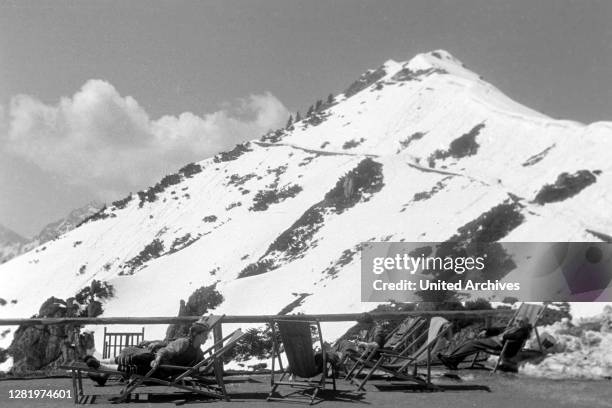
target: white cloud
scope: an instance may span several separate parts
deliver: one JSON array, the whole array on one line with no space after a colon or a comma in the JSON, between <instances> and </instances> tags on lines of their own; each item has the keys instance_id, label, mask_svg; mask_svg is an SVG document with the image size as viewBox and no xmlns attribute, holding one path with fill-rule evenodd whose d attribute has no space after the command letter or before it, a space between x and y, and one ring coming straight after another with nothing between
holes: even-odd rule
<instances>
[{"instance_id":1,"label":"white cloud","mask_svg":"<svg viewBox=\"0 0 612 408\"><path fill-rule=\"evenodd\" d=\"M65 182L90 188L106 200L149 185L168 172L173 171L189 162L203 159L243 141L258 137L268 130L282 126L290 113L273 94L253 95L224 106L222 110L200 116L187 112L174 116L164 116L154 121L133 97L120 95L110 83L100 80L90 80L71 97L62 98L57 105L48 105L33 97L26 95L14 96L6 113L0 106L0 137L3 151L35 163L43 169L62 178Z\"/></svg>"}]
</instances>

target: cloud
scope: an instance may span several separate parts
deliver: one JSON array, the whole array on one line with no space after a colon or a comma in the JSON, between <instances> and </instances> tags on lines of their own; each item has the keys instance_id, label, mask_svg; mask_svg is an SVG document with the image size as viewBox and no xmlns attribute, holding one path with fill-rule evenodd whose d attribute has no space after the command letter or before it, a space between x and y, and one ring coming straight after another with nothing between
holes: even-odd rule
<instances>
[{"instance_id":1,"label":"cloud","mask_svg":"<svg viewBox=\"0 0 612 408\"><path fill-rule=\"evenodd\" d=\"M106 200L146 187L168 172L173 171L189 162L203 159L243 141L259 137L268 130L282 126L290 113L273 94L252 95L225 105L221 110L201 116L188 112L175 116L167 115L153 121L133 97L120 95L110 83L100 80L90 80L71 97L64 97L55 105L48 105L31 96L19 95L12 98L8 109L0 108L0 139L5 153L20 157L61 178L68 183L90 189Z\"/></svg>"}]
</instances>

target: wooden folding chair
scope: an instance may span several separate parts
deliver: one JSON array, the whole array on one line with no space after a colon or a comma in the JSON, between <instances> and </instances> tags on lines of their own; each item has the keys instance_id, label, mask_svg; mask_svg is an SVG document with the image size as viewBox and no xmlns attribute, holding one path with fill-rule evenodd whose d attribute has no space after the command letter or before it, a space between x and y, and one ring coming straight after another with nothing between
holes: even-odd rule
<instances>
[{"instance_id":1,"label":"wooden folding chair","mask_svg":"<svg viewBox=\"0 0 612 408\"><path fill-rule=\"evenodd\" d=\"M513 317L508 324L508 327L512 326L518 318L524 318L532 327L532 329L535 333L538 346L538 350L533 350L543 354L543 346L542 346L537 326L540 319L543 315L546 309L546 305L522 303ZM496 372L504 360L509 343L509 341L505 341L502 349L499 353L499 357L493 370L492 374ZM524 345L528 339L524 339L521 349L524 349Z\"/></svg>"},{"instance_id":2,"label":"wooden folding chair","mask_svg":"<svg viewBox=\"0 0 612 408\"><path fill-rule=\"evenodd\" d=\"M323 338L319 321L289 320L273 320L272 325L273 347L271 382L271 389L267 399L269 401L309 402L312 406L319 391L324 390L328 380L328 371L331 367L331 383L336 391L335 376L335 370L333 366L328 367L327 354L323 349ZM314 390L310 395L306 394L307 399L292 398L288 395L275 397L276 390L280 385L300 388L305 391L310 389ZM313 344L312 327L316 327L318 340L321 346L320 364L317 364L317 355ZM288 366L283 367L279 342L279 336L288 362ZM276 379L276 359L281 372L280 379Z\"/></svg>"},{"instance_id":3,"label":"wooden folding chair","mask_svg":"<svg viewBox=\"0 0 612 408\"><path fill-rule=\"evenodd\" d=\"M229 400L223 380L222 365L222 358L245 334L239 329L231 334L216 342L204 352L204 358L192 367L168 365L160 365L158 369L174 372L170 377L160 378L155 376L156 369L152 369L144 375L140 375L134 372L127 373L123 371L102 368L96 369L88 367L85 363L77 362L59 368L71 371L72 382L74 393L74 403L86 402L91 395L85 395L82 382L83 373L116 375L128 378L128 382L118 396L114 398L112 402L121 402L127 400L133 391L144 384L160 384L212 398ZM198 322L205 323L212 329L220 322L223 316L209 315L201 318ZM215 382L212 382L204 375L214 367Z\"/></svg>"},{"instance_id":4,"label":"wooden folding chair","mask_svg":"<svg viewBox=\"0 0 612 408\"><path fill-rule=\"evenodd\" d=\"M160 364L159 369L176 371L178 373L169 379L161 379L154 376L156 369L151 369L145 376L134 374L119 396L114 401L119 402L126 400L133 391L144 383L153 383L173 387L209 397L230 401L229 397L226 391L223 379L223 374L218 370L214 370L214 374L216 379L216 384L212 384L204 379L205 374L209 372L222 358L245 334L239 329L222 339L204 351L204 358L192 367Z\"/></svg>"},{"instance_id":5,"label":"wooden folding chair","mask_svg":"<svg viewBox=\"0 0 612 408\"><path fill-rule=\"evenodd\" d=\"M365 377L357 386L359 390L363 390L366 383L376 371L382 371L399 379L416 383L418 385L428 388L432 387L431 378L431 352L439 340L450 331L451 325L449 321L441 317L432 317L429 322L428 330L424 331L419 337L400 351L383 351L374 359L367 360L363 362L363 368L368 368L369 370ZM427 373L425 380L418 376L418 365L424 360L426 365ZM426 335L426 339L416 351L411 352L414 348ZM361 370L350 379L352 383ZM412 365L412 373L407 372Z\"/></svg>"},{"instance_id":6,"label":"wooden folding chair","mask_svg":"<svg viewBox=\"0 0 612 408\"><path fill-rule=\"evenodd\" d=\"M347 353L346 358L354 361L354 364L344 377L349 380L353 377L359 375L367 363L373 359L380 351L396 352L400 349L410 353L409 347L414 347L424 337L425 331L420 336L415 337L416 333L427 323L427 320L421 317L410 317L405 319L392 331L388 334L382 349L367 349L359 356L354 356ZM410 342L410 346L406 345Z\"/></svg>"},{"instance_id":7,"label":"wooden folding chair","mask_svg":"<svg viewBox=\"0 0 612 408\"><path fill-rule=\"evenodd\" d=\"M522 318L526 320L532 327L532 329L535 333L539 350L532 350L543 354L543 347L540 338L537 326L539 321L544 314L547 306L543 304L522 303L508 323L505 330L509 329L515 323L517 319ZM495 373L499 368L503 361L510 341L504 341L501 351L492 349L490 350L486 350L485 353L499 356L495 366L491 374ZM488 369L483 365L478 363L479 352L474 355L472 362L469 368L477 368ZM521 347L524 351L524 345L528 339L525 339Z\"/></svg>"}]
</instances>

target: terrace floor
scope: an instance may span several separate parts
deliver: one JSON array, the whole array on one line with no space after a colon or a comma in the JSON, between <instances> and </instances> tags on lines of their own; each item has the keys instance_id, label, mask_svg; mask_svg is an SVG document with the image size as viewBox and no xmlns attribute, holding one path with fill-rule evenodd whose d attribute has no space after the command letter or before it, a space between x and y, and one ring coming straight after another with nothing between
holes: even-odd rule
<instances>
[{"instance_id":1,"label":"terrace floor","mask_svg":"<svg viewBox=\"0 0 612 408\"><path fill-rule=\"evenodd\" d=\"M434 382L442 389L432 392L416 391L398 381L380 379L367 383L366 392L358 393L351 384L342 380L338 381L338 392L326 391L321 394L324 400L315 405L322 407L350 406L397 407L401 406L441 408L486 407L502 408L519 407L557 408L568 407L612 407L612 381L547 380L507 374L497 374L490 376L488 372L468 370L458 371L455 378L446 377L444 372L434 372ZM278 402L269 402L265 400L269 390L269 375L240 375L226 378L226 386L232 401L226 402L199 400L185 394L173 393L168 396L169 389L161 386L140 388L137 401L122 404L123 406L150 407L169 407L186 404L205 404L210 407L273 407L296 406L296 403ZM9 391L22 389L71 390L71 378L48 378L50 379L0 380L0 407L64 407L73 406L72 399L11 399ZM92 400L88 399L89 404L104 407L112 405L108 399L119 392L121 384L111 381L104 387L96 387L89 379L84 379L85 393L98 395ZM287 386L280 391L286 392Z\"/></svg>"}]
</instances>

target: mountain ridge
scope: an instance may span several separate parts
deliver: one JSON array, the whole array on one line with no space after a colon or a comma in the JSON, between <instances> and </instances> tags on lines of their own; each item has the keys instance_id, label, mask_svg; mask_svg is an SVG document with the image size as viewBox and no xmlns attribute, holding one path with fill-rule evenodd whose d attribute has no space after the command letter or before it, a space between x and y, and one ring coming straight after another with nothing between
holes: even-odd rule
<instances>
[{"instance_id":1,"label":"mountain ridge","mask_svg":"<svg viewBox=\"0 0 612 408\"><path fill-rule=\"evenodd\" d=\"M309 313L366 311L376 306L360 300L359 250L364 241L440 241L484 238L513 241L593 241L612 234L608 208L612 202L612 168L605 152L612 150L612 125L606 121L588 125L552 119L511 100L467 69L446 51L437 50L403 62L388 61L377 69L367 71L343 93L299 121L208 159L187 165L150 188L116 201L73 230L47 245L45 250L31 251L0 266L0 277L8 283L0 291L0 297L18 301L0 307L0 316L30 316L49 295L68 298L95 279L112 283L116 296L104 302L105 316L175 315L180 302L200 287L215 285L225 300L214 311L229 314L269 314L284 310ZM330 340L344 332L346 323L325 325ZM147 327L151 337L163 337L161 327ZM101 328L94 327L99 345Z\"/></svg>"},{"instance_id":2,"label":"mountain ridge","mask_svg":"<svg viewBox=\"0 0 612 408\"><path fill-rule=\"evenodd\" d=\"M1 224L0 225L0 245L5 245L25 243L28 240L19 234L11 229Z\"/></svg>"},{"instance_id":3,"label":"mountain ridge","mask_svg":"<svg viewBox=\"0 0 612 408\"><path fill-rule=\"evenodd\" d=\"M97 201L92 201L84 206L71 211L64 217L45 225L38 234L30 238L26 238L19 236L20 239L3 242L0 237L0 265L21 254L29 251L47 242L57 238L63 234L79 226L82 221L94 214L105 206ZM2 234L1 230L2 226L0 224L0 234Z\"/></svg>"}]
</instances>

